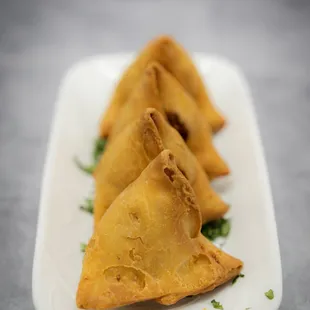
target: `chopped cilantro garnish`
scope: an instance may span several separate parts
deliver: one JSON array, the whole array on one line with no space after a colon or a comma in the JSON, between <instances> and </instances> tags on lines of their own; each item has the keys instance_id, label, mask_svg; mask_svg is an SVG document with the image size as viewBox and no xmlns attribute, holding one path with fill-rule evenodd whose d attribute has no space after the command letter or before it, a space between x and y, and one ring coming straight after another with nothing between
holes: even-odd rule
<instances>
[{"instance_id":1,"label":"chopped cilantro garnish","mask_svg":"<svg viewBox=\"0 0 310 310\"><path fill-rule=\"evenodd\" d=\"M207 238L212 241L216 239L218 237L227 237L230 231L230 222L228 219L222 218L221 219L215 220L205 224L202 226L201 233Z\"/></svg>"},{"instance_id":2,"label":"chopped cilantro garnish","mask_svg":"<svg viewBox=\"0 0 310 310\"><path fill-rule=\"evenodd\" d=\"M84 253L86 249L87 244L83 243L80 243L80 251Z\"/></svg>"},{"instance_id":3,"label":"chopped cilantro garnish","mask_svg":"<svg viewBox=\"0 0 310 310\"><path fill-rule=\"evenodd\" d=\"M95 141L95 143L93 151L93 158L96 164L97 163L98 163L103 152L104 151L107 140L102 138L97 138Z\"/></svg>"},{"instance_id":4,"label":"chopped cilantro garnish","mask_svg":"<svg viewBox=\"0 0 310 310\"><path fill-rule=\"evenodd\" d=\"M230 231L230 222L226 219L222 219L221 230L221 236L223 237L227 237Z\"/></svg>"},{"instance_id":5,"label":"chopped cilantro garnish","mask_svg":"<svg viewBox=\"0 0 310 310\"><path fill-rule=\"evenodd\" d=\"M249 307L244 310L250 310L252 308Z\"/></svg>"},{"instance_id":6,"label":"chopped cilantro garnish","mask_svg":"<svg viewBox=\"0 0 310 310\"><path fill-rule=\"evenodd\" d=\"M268 290L270 291L265 292L265 296L269 299L272 300L274 297L274 293L272 289Z\"/></svg>"},{"instance_id":7,"label":"chopped cilantro garnish","mask_svg":"<svg viewBox=\"0 0 310 310\"><path fill-rule=\"evenodd\" d=\"M235 284L239 277L242 278L244 277L244 274L241 273L235 277L232 281L232 284Z\"/></svg>"},{"instance_id":8,"label":"chopped cilantro garnish","mask_svg":"<svg viewBox=\"0 0 310 310\"><path fill-rule=\"evenodd\" d=\"M217 302L217 301L213 299L211 302L211 303L213 306L213 308L223 310L224 309L220 302Z\"/></svg>"},{"instance_id":9,"label":"chopped cilantro garnish","mask_svg":"<svg viewBox=\"0 0 310 310\"><path fill-rule=\"evenodd\" d=\"M79 168L84 172L88 174L93 174L96 165L92 164L90 165L86 165L81 162L76 156L74 159L74 160L76 164L78 167Z\"/></svg>"},{"instance_id":10,"label":"chopped cilantro garnish","mask_svg":"<svg viewBox=\"0 0 310 310\"><path fill-rule=\"evenodd\" d=\"M80 209L86 212L93 214L94 209L93 202L94 202L93 199L89 198L87 198L87 200L86 198L84 202L80 207Z\"/></svg>"},{"instance_id":11,"label":"chopped cilantro garnish","mask_svg":"<svg viewBox=\"0 0 310 310\"><path fill-rule=\"evenodd\" d=\"M93 163L88 165L82 163L79 159L75 157L74 160L77 166L83 171L88 174L93 174L94 171L100 159L105 147L107 139L106 141L106 139L98 138L95 140L93 152L92 154L93 158Z\"/></svg>"}]
</instances>

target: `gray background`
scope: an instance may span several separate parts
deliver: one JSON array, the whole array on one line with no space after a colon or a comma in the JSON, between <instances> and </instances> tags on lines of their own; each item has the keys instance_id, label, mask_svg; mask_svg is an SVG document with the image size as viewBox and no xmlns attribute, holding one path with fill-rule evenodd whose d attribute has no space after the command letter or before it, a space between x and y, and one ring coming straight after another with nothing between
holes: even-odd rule
<instances>
[{"instance_id":1,"label":"gray background","mask_svg":"<svg viewBox=\"0 0 310 310\"><path fill-rule=\"evenodd\" d=\"M189 50L222 54L241 66L249 80L253 93L268 164L274 198L282 256L284 288L281 310L310 309L310 185L310 17L310 1L266 1L241 0L187 1L124 1L56 0L52 1L26 0L0 0L0 310L33 309L31 294L31 273L42 171L58 85L63 74L72 64L86 56L101 53L138 49L155 34L168 33L175 35Z\"/></svg>"}]
</instances>

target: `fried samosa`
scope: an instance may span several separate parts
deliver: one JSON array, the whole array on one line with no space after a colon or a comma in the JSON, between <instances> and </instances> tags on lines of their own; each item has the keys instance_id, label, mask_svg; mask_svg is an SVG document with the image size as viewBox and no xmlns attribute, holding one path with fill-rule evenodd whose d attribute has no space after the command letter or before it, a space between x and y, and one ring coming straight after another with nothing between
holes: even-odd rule
<instances>
[{"instance_id":1,"label":"fried samosa","mask_svg":"<svg viewBox=\"0 0 310 310\"><path fill-rule=\"evenodd\" d=\"M155 70L151 67L146 69L143 73L141 78L135 87L130 94L129 98L126 102L120 109L118 115L110 132L109 136L108 141L112 141L115 137L134 121L138 119L147 108L154 108L160 112L165 115L164 105L161 99L158 84L157 70Z\"/></svg>"},{"instance_id":2,"label":"fried samosa","mask_svg":"<svg viewBox=\"0 0 310 310\"><path fill-rule=\"evenodd\" d=\"M193 99L184 89L180 83L167 71L159 63L153 62L146 69L141 80L129 99L120 110L118 117L113 127L109 139L113 140L115 136L133 121L137 119L147 107L151 107L155 108L165 115L172 126L178 131L185 141L189 148L195 155L205 171L211 179L229 174L229 169L227 165L215 148L212 141L212 133L209 126L205 121Z\"/></svg>"},{"instance_id":3,"label":"fried samosa","mask_svg":"<svg viewBox=\"0 0 310 310\"><path fill-rule=\"evenodd\" d=\"M199 208L196 202L195 195L188 181L180 171L175 162L174 157L170 151L164 149L147 167L136 180L127 187L116 199L102 218L86 249L80 281L77 292L76 301L78 307L85 309L107 309L146 300L154 299L163 304L173 304L185 296L199 294L211 290L238 275L242 266L241 261L225 253L210 243L200 234L201 224L201 218Z\"/></svg>"},{"instance_id":4,"label":"fried samosa","mask_svg":"<svg viewBox=\"0 0 310 310\"><path fill-rule=\"evenodd\" d=\"M136 59L123 74L116 88L111 100L110 105L101 122L100 129L100 133L102 137L107 137L111 130L118 115L119 110L128 99L132 90L140 80L146 67L150 62L157 61L168 71L173 75L194 99L205 120L211 127L213 132L216 132L224 126L225 121L223 117L217 110L212 103L204 84L195 66L190 57L182 46L169 36L161 36L151 41L141 52Z\"/></svg>"},{"instance_id":5,"label":"fried samosa","mask_svg":"<svg viewBox=\"0 0 310 310\"><path fill-rule=\"evenodd\" d=\"M103 215L118 195L131 183L137 178L146 167L159 153L165 149L169 149L174 153L179 167L189 181L196 193L198 202L202 216L203 223L222 217L228 210L227 204L221 200L217 193L213 190L205 173L195 157L190 151L177 131L167 123L161 114L157 110L149 108L145 111L139 119L131 124L112 141L108 145L94 173L95 179L95 205L94 212L95 228Z\"/></svg>"}]
</instances>

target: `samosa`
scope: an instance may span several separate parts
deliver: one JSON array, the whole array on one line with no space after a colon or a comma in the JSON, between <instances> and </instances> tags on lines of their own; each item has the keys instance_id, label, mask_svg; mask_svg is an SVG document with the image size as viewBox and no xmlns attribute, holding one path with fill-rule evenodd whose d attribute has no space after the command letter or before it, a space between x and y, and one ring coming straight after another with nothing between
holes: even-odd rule
<instances>
[{"instance_id":1,"label":"samosa","mask_svg":"<svg viewBox=\"0 0 310 310\"><path fill-rule=\"evenodd\" d=\"M125 104L129 97L131 92L142 77L144 71L148 64L154 61L158 62L177 79L180 83L193 98L205 119L211 127L213 132L219 131L224 125L225 121L223 117L214 106L212 102L201 78L195 66L190 57L182 46L169 36L161 36L151 41L140 53L134 62L124 72L115 90L111 100L110 105L101 122L100 129L100 133L102 137L107 137L109 134L119 113L119 109Z\"/></svg>"},{"instance_id":2,"label":"samosa","mask_svg":"<svg viewBox=\"0 0 310 310\"><path fill-rule=\"evenodd\" d=\"M165 116L164 105L160 97L158 85L157 71L152 68L147 68L142 75L140 80L130 94L129 98L123 106L120 109L116 119L112 128L109 135L108 140L109 143L121 132L129 125L134 121L138 119L147 108L154 108Z\"/></svg>"},{"instance_id":3,"label":"samosa","mask_svg":"<svg viewBox=\"0 0 310 310\"><path fill-rule=\"evenodd\" d=\"M133 121L136 120L147 107L151 107L155 108L165 115L171 125L176 128L185 141L189 148L195 155L205 171L211 179L229 174L229 168L217 151L212 142L212 133L210 127L205 121L193 99L184 89L180 83L162 66L158 63L154 62L148 65L140 81L130 96L127 102L122 107L109 137L110 141Z\"/></svg>"},{"instance_id":4,"label":"samosa","mask_svg":"<svg viewBox=\"0 0 310 310\"><path fill-rule=\"evenodd\" d=\"M240 260L225 253L210 243L200 234L201 218L195 195L188 181L178 168L171 151L163 150L147 167L136 180L127 187L116 199L102 218L86 249L80 281L77 292L76 301L78 307L85 309L106 309L131 304L136 302L154 299L163 304L173 304L183 297L207 292L228 281L239 274L242 264Z\"/></svg>"},{"instance_id":5,"label":"samosa","mask_svg":"<svg viewBox=\"0 0 310 310\"><path fill-rule=\"evenodd\" d=\"M170 149L176 157L177 164L180 169L187 178L195 191L202 216L203 223L222 217L228 211L228 206L218 195L212 188L207 177L199 163L195 157L190 151L177 131L167 123L161 114L157 110L150 108L145 111L140 118L127 127L112 141L108 145L95 171L95 205L94 212L95 228L103 215L118 195L131 183L137 178L146 167L159 153L165 149Z\"/></svg>"}]
</instances>

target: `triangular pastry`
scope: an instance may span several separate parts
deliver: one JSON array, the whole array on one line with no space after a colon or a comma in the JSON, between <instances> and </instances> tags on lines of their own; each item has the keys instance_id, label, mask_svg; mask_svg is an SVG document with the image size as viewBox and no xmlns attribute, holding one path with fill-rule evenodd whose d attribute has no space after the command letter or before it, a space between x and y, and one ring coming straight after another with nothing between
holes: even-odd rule
<instances>
[{"instance_id":1,"label":"triangular pastry","mask_svg":"<svg viewBox=\"0 0 310 310\"><path fill-rule=\"evenodd\" d=\"M238 274L242 266L241 261L225 253L210 243L200 234L201 222L200 214L193 190L187 180L178 168L171 151L165 150L149 164L139 177L124 190L116 199L102 218L87 247L84 259L82 272L76 298L77 306L84 309L107 309L146 300L155 299L162 304L171 304L188 295L194 295L212 290L219 285L230 280Z\"/></svg>"},{"instance_id":2,"label":"triangular pastry","mask_svg":"<svg viewBox=\"0 0 310 310\"><path fill-rule=\"evenodd\" d=\"M154 107L166 116L171 125L179 132L185 141L189 148L195 155L205 171L211 179L229 174L229 168L217 151L212 142L212 133L209 126L205 121L193 99L184 89L180 83L166 70L159 63L153 62L148 65L140 81L126 103L121 109L117 119L112 129L109 140L113 140L118 133L120 132L134 120L138 118L147 107Z\"/></svg>"},{"instance_id":3,"label":"triangular pastry","mask_svg":"<svg viewBox=\"0 0 310 310\"><path fill-rule=\"evenodd\" d=\"M161 114L157 110L149 108L145 111L140 118L131 124L112 141L108 145L95 171L95 203L94 214L95 226L118 195L131 183L138 177L145 168L159 153L165 149L170 149L176 157L177 164L189 181L197 195L197 199L201 211L203 223L222 217L228 210L227 204L221 200L217 193L213 190L206 175L195 157L190 151L177 131L167 123Z\"/></svg>"},{"instance_id":4,"label":"triangular pastry","mask_svg":"<svg viewBox=\"0 0 310 310\"><path fill-rule=\"evenodd\" d=\"M213 132L216 132L224 126L225 120L213 105L202 80L195 66L190 57L182 46L169 36L161 36L151 41L141 52L136 59L123 74L116 88L111 100L110 105L102 120L100 127L100 133L102 137L107 137L117 117L119 110L129 97L131 92L139 81L145 69L150 62L157 61L168 71L173 75L194 99L206 121L211 127Z\"/></svg>"},{"instance_id":5,"label":"triangular pastry","mask_svg":"<svg viewBox=\"0 0 310 310\"><path fill-rule=\"evenodd\" d=\"M212 133L209 124L206 123L202 114L195 104L191 96L187 93L179 82L166 70L159 63L152 63L149 69L153 68L154 71L157 71L157 77L159 93L160 94L169 123L179 132L185 141L189 148L194 154L210 178L214 178L219 176L223 176L229 174L229 169L226 163L221 157L213 144L212 137Z\"/></svg>"},{"instance_id":6,"label":"triangular pastry","mask_svg":"<svg viewBox=\"0 0 310 310\"><path fill-rule=\"evenodd\" d=\"M160 112L165 116L164 106L159 93L157 71L150 67L145 70L141 76L141 78L132 91L126 103L122 105L112 128L109 135L108 140L110 142L123 130L134 121L138 119L147 108L154 108Z\"/></svg>"}]
</instances>

